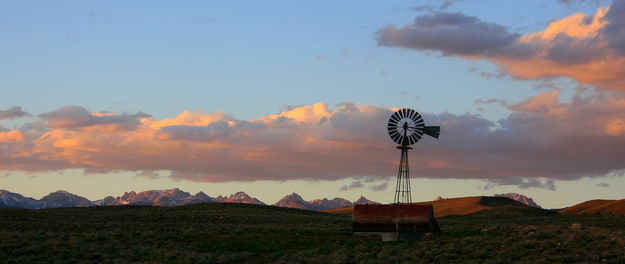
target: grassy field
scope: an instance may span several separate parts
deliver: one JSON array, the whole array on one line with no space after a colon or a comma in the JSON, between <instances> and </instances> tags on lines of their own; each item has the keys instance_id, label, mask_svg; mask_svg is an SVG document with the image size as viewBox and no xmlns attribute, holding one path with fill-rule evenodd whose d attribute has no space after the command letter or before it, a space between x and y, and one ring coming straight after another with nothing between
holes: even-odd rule
<instances>
[{"instance_id":1,"label":"grassy field","mask_svg":"<svg viewBox=\"0 0 625 264\"><path fill-rule=\"evenodd\" d=\"M514 263L571 263L575 262L598 263L625 263L625 216L605 215L560 215L547 211L522 207L506 206L469 215L439 217L442 233L429 236L422 242L380 242L378 237L360 237L351 235L351 220L348 216L274 207L239 204L203 204L179 207L105 207L53 209L32 211L4 209L0 211L0 263L252 263Z\"/></svg>"}]
</instances>

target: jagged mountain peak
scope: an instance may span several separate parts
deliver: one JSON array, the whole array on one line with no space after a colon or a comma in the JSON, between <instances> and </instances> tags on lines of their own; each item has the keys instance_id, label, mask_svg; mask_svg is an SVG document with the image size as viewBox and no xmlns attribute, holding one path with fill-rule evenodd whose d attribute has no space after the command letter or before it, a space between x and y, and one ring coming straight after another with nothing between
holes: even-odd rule
<instances>
[{"instance_id":1,"label":"jagged mountain peak","mask_svg":"<svg viewBox=\"0 0 625 264\"><path fill-rule=\"evenodd\" d=\"M352 202L343 198L336 197L332 199L325 198L310 200L312 201L305 201L299 194L295 193L290 194L285 196L280 200L274 204L274 206L294 208L300 209L315 210L319 211L320 210L342 208L342 207L353 206Z\"/></svg>"},{"instance_id":2,"label":"jagged mountain peak","mask_svg":"<svg viewBox=\"0 0 625 264\"><path fill-rule=\"evenodd\" d=\"M295 193L290 193L292 194L287 195L280 200L274 204L274 206L283 207L294 208L301 209L314 210L310 203L304 200L299 194Z\"/></svg>"},{"instance_id":3,"label":"jagged mountain peak","mask_svg":"<svg viewBox=\"0 0 625 264\"><path fill-rule=\"evenodd\" d=\"M229 197L232 198L237 199L252 198L249 195L242 191L240 191L230 195Z\"/></svg>"},{"instance_id":4,"label":"jagged mountain peak","mask_svg":"<svg viewBox=\"0 0 625 264\"><path fill-rule=\"evenodd\" d=\"M505 197L516 201L529 206L537 208L543 208L537 204L533 199L524 195L516 193L505 193L503 194L495 194L492 196L497 197Z\"/></svg>"},{"instance_id":5,"label":"jagged mountain peak","mask_svg":"<svg viewBox=\"0 0 625 264\"><path fill-rule=\"evenodd\" d=\"M214 199L218 202L225 203L240 203L255 204L264 205L266 204L257 199L250 196L244 192L240 191L235 193L228 196L224 196L220 195Z\"/></svg>"},{"instance_id":6,"label":"jagged mountain peak","mask_svg":"<svg viewBox=\"0 0 625 264\"><path fill-rule=\"evenodd\" d=\"M361 195L359 199L354 202L354 204L380 204L380 203L369 200L363 196Z\"/></svg>"},{"instance_id":7,"label":"jagged mountain peak","mask_svg":"<svg viewBox=\"0 0 625 264\"><path fill-rule=\"evenodd\" d=\"M94 206L94 203L85 198L68 192L63 190L58 190L60 191L53 192L44 197L40 200L44 205L45 208L50 208L71 207L85 207Z\"/></svg>"}]
</instances>

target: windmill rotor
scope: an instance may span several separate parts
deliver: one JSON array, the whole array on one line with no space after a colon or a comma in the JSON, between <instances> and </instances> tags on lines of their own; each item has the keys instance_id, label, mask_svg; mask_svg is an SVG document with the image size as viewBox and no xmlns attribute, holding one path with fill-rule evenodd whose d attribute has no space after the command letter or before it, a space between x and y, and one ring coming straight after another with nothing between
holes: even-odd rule
<instances>
[{"instance_id":1,"label":"windmill rotor","mask_svg":"<svg viewBox=\"0 0 625 264\"><path fill-rule=\"evenodd\" d=\"M387 124L387 128L389 135L394 142L403 146L409 146L418 142L422 137L425 134L435 138L438 138L440 134L440 126L425 126L425 122L419 113L411 109L404 108L399 110L392 114Z\"/></svg>"}]
</instances>

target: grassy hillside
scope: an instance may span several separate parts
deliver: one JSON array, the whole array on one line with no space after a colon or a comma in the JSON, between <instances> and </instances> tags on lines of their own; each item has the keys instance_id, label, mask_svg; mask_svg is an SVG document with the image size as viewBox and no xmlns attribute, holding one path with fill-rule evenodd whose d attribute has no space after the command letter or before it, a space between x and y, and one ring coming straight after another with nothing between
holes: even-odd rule
<instances>
[{"instance_id":1,"label":"grassy hillside","mask_svg":"<svg viewBox=\"0 0 625 264\"><path fill-rule=\"evenodd\" d=\"M594 200L588 201L560 210L561 213L568 214L587 214L604 213L618 214L625 215L625 199L620 200Z\"/></svg>"},{"instance_id":2,"label":"grassy hillside","mask_svg":"<svg viewBox=\"0 0 625 264\"><path fill-rule=\"evenodd\" d=\"M63 262L122 263L392 263L509 263L513 262L532 263L575 262L598 263L625 263L625 216L601 215L559 215L549 211L517 206L503 206L469 215L450 216L438 218L443 233L428 236L423 242L399 242L383 243L376 237L356 237L351 234L351 220L348 216L266 206L235 204L204 204L178 207L120 207L52 209L35 211L7 209L0 211L0 263L40 263Z\"/></svg>"},{"instance_id":3,"label":"grassy hillside","mask_svg":"<svg viewBox=\"0 0 625 264\"><path fill-rule=\"evenodd\" d=\"M470 214L500 206L524 206L524 205L513 200L503 197L495 197L478 196L474 197L466 197L445 199L436 201L420 202L415 204L431 204L434 209L434 213L435 217L440 217L452 215L461 215ZM346 215L351 215L353 207L345 207L336 209L324 210L324 212Z\"/></svg>"}]
</instances>

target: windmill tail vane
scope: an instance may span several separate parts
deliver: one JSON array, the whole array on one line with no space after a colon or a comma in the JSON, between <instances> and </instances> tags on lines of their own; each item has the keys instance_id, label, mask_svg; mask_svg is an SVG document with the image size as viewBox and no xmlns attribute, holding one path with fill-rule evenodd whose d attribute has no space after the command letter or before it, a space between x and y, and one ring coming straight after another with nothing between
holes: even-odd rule
<instances>
[{"instance_id":1,"label":"windmill tail vane","mask_svg":"<svg viewBox=\"0 0 625 264\"><path fill-rule=\"evenodd\" d=\"M412 203L408 155L408 150L413 149L410 145L417 143L422 137L425 134L434 138L439 138L440 134L440 126L425 126L425 122L419 113L411 109L404 108L399 110L392 114L387 125L389 135L393 141L399 145L397 148L401 150L401 154L394 199L394 203Z\"/></svg>"}]
</instances>

